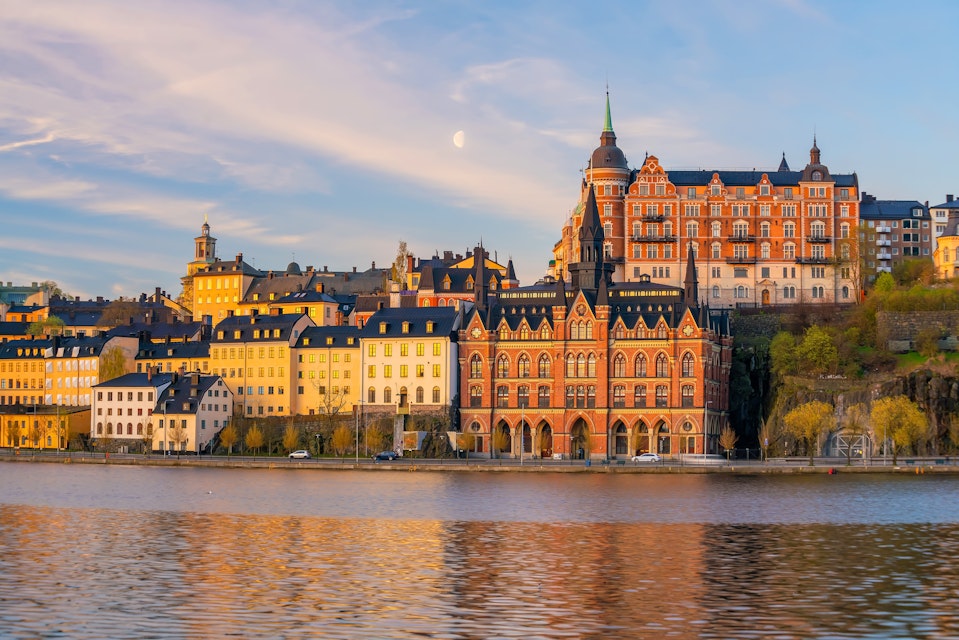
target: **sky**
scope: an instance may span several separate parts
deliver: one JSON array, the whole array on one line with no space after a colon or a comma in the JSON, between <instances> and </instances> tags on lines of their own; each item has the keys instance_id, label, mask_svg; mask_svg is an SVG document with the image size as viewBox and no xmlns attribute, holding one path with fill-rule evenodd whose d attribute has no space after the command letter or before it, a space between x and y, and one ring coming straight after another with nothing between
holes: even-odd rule
<instances>
[{"instance_id":1,"label":"sky","mask_svg":"<svg viewBox=\"0 0 959 640\"><path fill-rule=\"evenodd\" d=\"M449 250L462 254L481 242L502 264L511 258L523 285L544 276L561 228L578 200L583 168L600 139L608 87L614 131L631 167L651 153L668 169L777 169L783 153L793 170L807 164L814 134L831 173L858 173L861 189L880 198L943 202L947 193L959 193L956 165L959 70L954 42L959 3L947 1L744 0L545 2L215 0L113 1L4 0L0 12L0 282L21 285L50 280L80 299L130 297L159 288L176 297L204 218L210 223L220 259L242 255L261 270L284 270L290 262L341 271L389 265L401 240L421 259Z\"/></svg>"}]
</instances>

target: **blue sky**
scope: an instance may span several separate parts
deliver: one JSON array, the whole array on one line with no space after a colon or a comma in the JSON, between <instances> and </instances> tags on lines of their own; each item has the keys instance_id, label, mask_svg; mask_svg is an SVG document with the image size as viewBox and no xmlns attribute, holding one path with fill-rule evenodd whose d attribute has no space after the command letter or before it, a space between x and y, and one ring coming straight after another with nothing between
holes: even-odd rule
<instances>
[{"instance_id":1,"label":"blue sky","mask_svg":"<svg viewBox=\"0 0 959 640\"><path fill-rule=\"evenodd\" d=\"M667 169L775 169L784 151L792 169L804 166L815 131L824 162L835 173L858 172L862 189L881 198L942 202L946 193L959 193L956 164L959 75L955 45L959 3L812 0L564 3L550 2L492 2L100 1L6 0L0 17L0 281L21 284L51 279L81 298L131 296L159 287L176 296L204 216L208 216L221 258L239 254L259 269L284 269L290 261L338 270L390 264L401 239L421 258L446 249L463 252L481 240L502 262L512 256L521 281L530 284L544 273L562 225L577 200L581 171L598 141L609 83L614 129L631 165L654 153ZM463 147L452 144L455 132L464 131Z\"/></svg>"}]
</instances>

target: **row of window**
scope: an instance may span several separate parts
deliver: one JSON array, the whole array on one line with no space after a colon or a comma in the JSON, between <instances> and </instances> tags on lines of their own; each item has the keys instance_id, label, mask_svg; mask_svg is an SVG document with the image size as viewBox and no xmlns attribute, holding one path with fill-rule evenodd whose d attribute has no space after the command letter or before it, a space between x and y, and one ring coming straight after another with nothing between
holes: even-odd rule
<instances>
[{"instance_id":1,"label":"row of window","mask_svg":"<svg viewBox=\"0 0 959 640\"><path fill-rule=\"evenodd\" d=\"M410 343L399 343L399 356L404 357L409 355L410 348ZM432 356L442 356L442 344L435 341L432 345ZM383 345L383 357L393 357L393 344L387 343ZM425 356L425 344L421 342L415 344L415 354L420 357ZM377 344L370 343L368 346L368 357L376 357L377 353ZM321 361L325 363L325 355ZM347 353L347 362L349 360Z\"/></svg>"},{"instance_id":2,"label":"row of window","mask_svg":"<svg viewBox=\"0 0 959 640\"><path fill-rule=\"evenodd\" d=\"M596 387L591 385L570 385L565 387L565 408L596 408ZM498 385L496 389L496 408L519 407L517 408L530 408L530 387L526 385L517 386L515 405L511 405L509 387L505 385ZM627 387L623 385L615 385L612 389L612 407L623 408L627 407ZM656 385L655 390L655 401L652 406L660 408L669 407L669 385ZM634 408L647 408L647 385L638 385L633 389L632 404ZM551 408L551 386L542 385L537 388L537 408ZM480 408L484 406L483 387L473 384L470 388L469 407ZM695 385L682 385L681 390L681 407L694 407L695 393Z\"/></svg>"},{"instance_id":3,"label":"row of window","mask_svg":"<svg viewBox=\"0 0 959 640\"><path fill-rule=\"evenodd\" d=\"M389 404L393 402L393 390L389 387L384 388L381 396L383 404ZM371 386L367 391L367 403L372 404L377 404L377 389ZM416 387L414 394L414 402L420 404L424 403L424 391L423 387ZM432 403L437 404L441 402L441 392L440 387L436 386L432 388ZM402 387L399 392L399 401L404 403L407 393L406 387Z\"/></svg>"},{"instance_id":4,"label":"row of window","mask_svg":"<svg viewBox=\"0 0 959 640\"><path fill-rule=\"evenodd\" d=\"M566 377L596 377L596 355L591 353L587 355L582 353L577 355L567 354L565 371ZM691 377L695 376L695 358L691 352L685 352L681 358L681 377ZM670 377L669 357L661 352L655 359L655 377ZM613 358L612 377L627 377L627 358L621 352ZM531 359L525 352L517 358L516 376L521 378L530 377L531 367ZM501 378L511 377L510 358L502 353L496 360L496 377ZM635 377L648 377L647 355L640 354L636 356L631 374ZM551 361L549 355L543 354L539 356L537 373L540 378L552 378ZM469 377L474 379L483 377L483 358L475 353L470 359Z\"/></svg>"},{"instance_id":5,"label":"row of window","mask_svg":"<svg viewBox=\"0 0 959 640\"><path fill-rule=\"evenodd\" d=\"M388 379L393 377L393 365L382 365L382 377ZM409 365L399 365L399 378L409 378ZM432 377L437 378L441 377L442 371L442 366L438 364L431 365L432 373ZM367 370L367 377L372 379L377 377L377 365L368 365ZM425 377L425 365L414 365L415 377Z\"/></svg>"}]
</instances>

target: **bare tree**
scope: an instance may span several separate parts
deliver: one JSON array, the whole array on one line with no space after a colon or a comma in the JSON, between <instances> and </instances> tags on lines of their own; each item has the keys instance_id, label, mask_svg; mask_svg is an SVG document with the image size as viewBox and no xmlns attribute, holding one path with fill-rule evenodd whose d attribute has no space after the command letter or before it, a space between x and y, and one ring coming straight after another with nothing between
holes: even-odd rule
<instances>
[{"instance_id":1,"label":"bare tree","mask_svg":"<svg viewBox=\"0 0 959 640\"><path fill-rule=\"evenodd\" d=\"M174 448L178 457L187 438L185 423L187 421L183 420L181 424L175 419L168 419L168 440L174 444Z\"/></svg>"},{"instance_id":2,"label":"bare tree","mask_svg":"<svg viewBox=\"0 0 959 640\"><path fill-rule=\"evenodd\" d=\"M119 377L127 373L126 368L126 356L121 348L116 346L110 348L102 354L102 364L100 370L100 382L105 382Z\"/></svg>"},{"instance_id":3,"label":"bare tree","mask_svg":"<svg viewBox=\"0 0 959 640\"><path fill-rule=\"evenodd\" d=\"M726 425L721 430L719 438L719 444L726 452L728 462L730 458L730 451L734 449L739 439L739 437L730 426Z\"/></svg>"},{"instance_id":4,"label":"bare tree","mask_svg":"<svg viewBox=\"0 0 959 640\"><path fill-rule=\"evenodd\" d=\"M760 428L758 433L759 443L763 453L764 460L768 460L769 447L773 440L772 426L764 420L760 420Z\"/></svg>"},{"instance_id":5,"label":"bare tree","mask_svg":"<svg viewBox=\"0 0 959 640\"><path fill-rule=\"evenodd\" d=\"M408 249L406 241L400 240L396 257L392 266L391 278L393 282L400 284L401 288L405 289L407 285L406 279L407 275L407 262L408 258L413 256L413 253Z\"/></svg>"}]
</instances>

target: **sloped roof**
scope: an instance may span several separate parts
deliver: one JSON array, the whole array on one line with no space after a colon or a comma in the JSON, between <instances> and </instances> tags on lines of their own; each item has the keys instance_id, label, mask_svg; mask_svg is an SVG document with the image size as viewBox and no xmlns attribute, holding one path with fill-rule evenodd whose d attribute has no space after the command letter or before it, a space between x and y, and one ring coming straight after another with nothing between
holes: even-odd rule
<instances>
[{"instance_id":1,"label":"sloped roof","mask_svg":"<svg viewBox=\"0 0 959 640\"><path fill-rule=\"evenodd\" d=\"M383 309L374 313L360 332L362 338L436 337L447 336L453 337L457 320L458 312L454 307L414 307L416 308ZM432 333L427 331L427 322L434 322ZM408 323L408 331L403 331L404 323ZM385 323L385 331L381 331L381 323Z\"/></svg>"},{"instance_id":2,"label":"sloped roof","mask_svg":"<svg viewBox=\"0 0 959 640\"><path fill-rule=\"evenodd\" d=\"M930 220L929 210L921 203L917 201L899 200L865 200L860 203L859 213L860 219L866 220L873 219L895 219L899 220L910 218ZM921 216L914 216L913 211L918 208L923 212Z\"/></svg>"}]
</instances>

